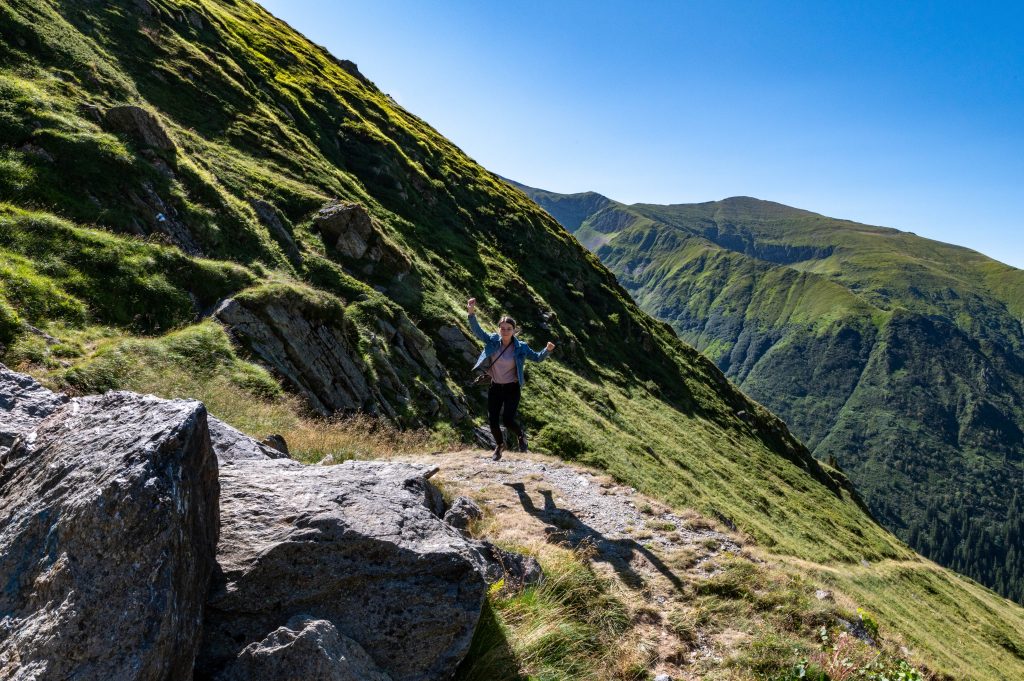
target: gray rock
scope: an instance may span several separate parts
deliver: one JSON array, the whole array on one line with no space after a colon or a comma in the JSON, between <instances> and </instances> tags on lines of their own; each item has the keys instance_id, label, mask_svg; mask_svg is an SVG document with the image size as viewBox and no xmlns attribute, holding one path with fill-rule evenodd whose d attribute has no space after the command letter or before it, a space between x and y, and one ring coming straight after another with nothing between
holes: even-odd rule
<instances>
[{"instance_id":1,"label":"gray rock","mask_svg":"<svg viewBox=\"0 0 1024 681\"><path fill-rule=\"evenodd\" d=\"M158 118L151 112L141 107L132 105L111 107L104 113L104 124L108 130L125 134L140 145L166 151L173 151L175 146Z\"/></svg>"},{"instance_id":2,"label":"gray rock","mask_svg":"<svg viewBox=\"0 0 1024 681\"><path fill-rule=\"evenodd\" d=\"M359 644L338 632L334 625L325 620L299 615L288 621L287 625L278 628L261 641L247 646L228 670L217 677L217 681L250 681L257 679L261 681L392 681L391 677L381 671Z\"/></svg>"},{"instance_id":3,"label":"gray rock","mask_svg":"<svg viewBox=\"0 0 1024 681\"><path fill-rule=\"evenodd\" d=\"M321 209L313 218L313 224L322 234L326 243L334 248L344 256L355 259L360 259L367 253L374 231L371 217L363 205L358 203L332 202Z\"/></svg>"},{"instance_id":4,"label":"gray rock","mask_svg":"<svg viewBox=\"0 0 1024 681\"><path fill-rule=\"evenodd\" d=\"M832 591L819 589L815 591L815 596L817 600L833 600L833 595Z\"/></svg>"},{"instance_id":5,"label":"gray rock","mask_svg":"<svg viewBox=\"0 0 1024 681\"><path fill-rule=\"evenodd\" d=\"M18 436L31 430L43 419L51 414L69 400L66 396L49 391L28 375L15 373L0 363L0 456L9 450Z\"/></svg>"},{"instance_id":6,"label":"gray rock","mask_svg":"<svg viewBox=\"0 0 1024 681\"><path fill-rule=\"evenodd\" d=\"M165 202L151 182L143 181L136 188L125 191L125 199L135 209L136 217L133 217L133 230L140 235L161 234L190 255L202 255L202 249L187 225L181 220L173 203Z\"/></svg>"},{"instance_id":7,"label":"gray rock","mask_svg":"<svg viewBox=\"0 0 1024 681\"><path fill-rule=\"evenodd\" d=\"M289 450L285 438L279 434L272 434L265 437L259 444L269 447L286 456L284 457L290 457Z\"/></svg>"},{"instance_id":8,"label":"gray rock","mask_svg":"<svg viewBox=\"0 0 1024 681\"><path fill-rule=\"evenodd\" d=\"M227 299L214 311L214 316L232 329L255 354L300 392L314 410L325 416L340 411L372 410L377 405L389 416L395 416L394 409L368 383L363 372L367 371L340 325L311 321L301 308L283 301L250 307L232 299Z\"/></svg>"},{"instance_id":9,"label":"gray rock","mask_svg":"<svg viewBox=\"0 0 1024 681\"><path fill-rule=\"evenodd\" d=\"M453 393L446 382L447 372L437 359L429 340L400 312L393 324L385 318L376 320L381 333L369 333L364 336L366 350L373 358L373 383L367 378L372 374L356 346L355 331L339 313L333 313L326 320L323 311L312 308L309 303L284 291L279 298L261 301L227 299L212 313L222 322L258 357L301 394L315 411L326 416L339 412L364 411L398 421L405 404L416 403L420 413L433 413L445 410L447 416L457 421L469 414L464 399ZM409 377L421 377L418 382Z\"/></svg>"},{"instance_id":10,"label":"gray rock","mask_svg":"<svg viewBox=\"0 0 1024 681\"><path fill-rule=\"evenodd\" d=\"M482 542L483 552L488 561L487 581L492 584L500 579L504 579L508 588L516 589L542 582L544 576L542 568L539 563L534 557L507 551L488 542Z\"/></svg>"},{"instance_id":11,"label":"gray rock","mask_svg":"<svg viewBox=\"0 0 1024 681\"><path fill-rule=\"evenodd\" d=\"M485 597L487 561L478 544L469 541L439 519L429 505L428 467L394 463L349 461L333 466L305 466L289 460L245 459L221 466L221 540L218 546L219 573L208 601L203 648L196 666L198 678L212 678L237 662L251 643L259 643L298 614L331 623L340 634L357 642L394 681L449 678L467 651Z\"/></svg>"},{"instance_id":12,"label":"gray rock","mask_svg":"<svg viewBox=\"0 0 1024 681\"><path fill-rule=\"evenodd\" d=\"M0 678L39 681L53 679L165 680L190 678L199 640L203 603L208 589L218 532L218 484L216 459L210 447L205 408L199 403L118 392L71 400L21 436L0 460L0 571L6 584L0 595ZM11 410L3 410L0 419L9 425Z\"/></svg>"},{"instance_id":13,"label":"gray rock","mask_svg":"<svg viewBox=\"0 0 1024 681\"><path fill-rule=\"evenodd\" d=\"M325 244L332 247L342 256L362 263L362 272L367 275L382 272L399 281L411 270L411 262L382 232L362 204L334 201L326 205L314 215L313 224L323 237Z\"/></svg>"},{"instance_id":14,"label":"gray rock","mask_svg":"<svg viewBox=\"0 0 1024 681\"><path fill-rule=\"evenodd\" d=\"M484 449L492 449L497 445L493 435L487 427L481 426L473 427L473 436L477 443Z\"/></svg>"},{"instance_id":15,"label":"gray rock","mask_svg":"<svg viewBox=\"0 0 1024 681\"><path fill-rule=\"evenodd\" d=\"M671 677L667 674L660 674L656 676L655 677L654 681L672 681Z\"/></svg>"},{"instance_id":16,"label":"gray rock","mask_svg":"<svg viewBox=\"0 0 1024 681\"><path fill-rule=\"evenodd\" d=\"M851 622L841 618L837 618L840 625L844 628L846 632L867 644L873 646L877 646L877 643L862 621L858 620Z\"/></svg>"},{"instance_id":17,"label":"gray rock","mask_svg":"<svg viewBox=\"0 0 1024 681\"><path fill-rule=\"evenodd\" d=\"M210 416L208 420L211 442L215 453L220 464L247 459L266 459L289 458L287 454L265 444L257 442L252 438L214 417Z\"/></svg>"},{"instance_id":18,"label":"gray rock","mask_svg":"<svg viewBox=\"0 0 1024 681\"><path fill-rule=\"evenodd\" d=\"M467 497L460 496L455 499L443 518L445 522L461 531L467 530L470 522L476 520L483 518L483 513L477 504Z\"/></svg>"},{"instance_id":19,"label":"gray rock","mask_svg":"<svg viewBox=\"0 0 1024 681\"><path fill-rule=\"evenodd\" d=\"M438 335L444 344L453 351L460 354L465 361L469 364L473 363L476 359L479 353L479 349L463 332L459 327L452 325L450 326L442 326L438 331Z\"/></svg>"}]
</instances>

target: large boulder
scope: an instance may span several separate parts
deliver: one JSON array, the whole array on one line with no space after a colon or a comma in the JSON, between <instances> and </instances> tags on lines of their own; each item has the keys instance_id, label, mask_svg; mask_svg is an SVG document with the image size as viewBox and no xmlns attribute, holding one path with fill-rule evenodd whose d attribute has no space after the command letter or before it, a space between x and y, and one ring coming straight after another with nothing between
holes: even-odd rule
<instances>
[{"instance_id":1,"label":"large boulder","mask_svg":"<svg viewBox=\"0 0 1024 681\"><path fill-rule=\"evenodd\" d=\"M203 647L195 670L198 679L231 678L240 665L246 669L280 641L294 637L280 629L305 630L292 618L329 623L341 640L350 639L369 654L378 668L396 681L421 681L449 678L467 651L485 598L487 561L479 544L466 539L438 518L435 497L426 478L435 469L407 464L348 461L336 466L304 466L291 460L245 459L221 465L221 539L218 549L219 572L208 602Z\"/></svg>"},{"instance_id":2,"label":"large boulder","mask_svg":"<svg viewBox=\"0 0 1024 681\"><path fill-rule=\"evenodd\" d=\"M375 223L365 207L358 203L333 201L324 206L313 216L313 225L321 233L325 244L334 249L339 255L353 263L358 263L360 271L366 275L382 275L386 278L401 281L411 269L411 263L398 247L388 239Z\"/></svg>"},{"instance_id":3,"label":"large boulder","mask_svg":"<svg viewBox=\"0 0 1024 681\"><path fill-rule=\"evenodd\" d=\"M333 202L326 205L314 215L313 224L320 232L327 244L346 257L359 260L365 256L375 232L371 217L363 205L357 203Z\"/></svg>"},{"instance_id":4,"label":"large boulder","mask_svg":"<svg viewBox=\"0 0 1024 681\"><path fill-rule=\"evenodd\" d=\"M218 465L210 445L205 408L199 403L117 392L71 400L18 434L9 450L0 455L0 574L5 582L0 594L0 679L46 679L164 680L190 678L201 627L203 605L210 581L218 532ZM14 409L5 404L0 414L3 431L18 431L28 402L16 400ZM39 393L45 411L62 400L22 381L22 394ZM6 373L2 391L12 390Z\"/></svg>"}]
</instances>

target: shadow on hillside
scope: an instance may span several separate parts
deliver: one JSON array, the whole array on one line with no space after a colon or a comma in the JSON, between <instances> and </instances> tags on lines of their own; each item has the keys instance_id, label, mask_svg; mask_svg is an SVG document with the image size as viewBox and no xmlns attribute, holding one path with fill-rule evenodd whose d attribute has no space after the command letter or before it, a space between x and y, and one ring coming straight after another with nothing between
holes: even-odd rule
<instances>
[{"instance_id":1,"label":"shadow on hillside","mask_svg":"<svg viewBox=\"0 0 1024 681\"><path fill-rule=\"evenodd\" d=\"M642 577L633 567L633 561L639 554L679 590L683 590L683 582L651 551L631 538L612 540L580 520L573 512L556 507L551 490L539 490L544 498L544 509L537 509L522 483L503 483L515 491L524 510L549 526L545 530L549 541L568 545L574 548L584 545L592 546L596 551L592 559L608 563L626 584L635 588L643 587L645 583Z\"/></svg>"},{"instance_id":2,"label":"shadow on hillside","mask_svg":"<svg viewBox=\"0 0 1024 681\"><path fill-rule=\"evenodd\" d=\"M518 673L519 663L489 601L485 599L483 609L469 651L457 670L452 681L522 681L523 677Z\"/></svg>"}]
</instances>

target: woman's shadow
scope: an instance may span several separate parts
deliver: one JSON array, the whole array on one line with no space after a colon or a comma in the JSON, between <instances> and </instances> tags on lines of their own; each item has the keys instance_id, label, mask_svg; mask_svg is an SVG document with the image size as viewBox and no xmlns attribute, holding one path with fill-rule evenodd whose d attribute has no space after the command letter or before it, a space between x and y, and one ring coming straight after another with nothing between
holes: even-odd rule
<instances>
[{"instance_id":1,"label":"woman's shadow","mask_svg":"<svg viewBox=\"0 0 1024 681\"><path fill-rule=\"evenodd\" d=\"M596 552L592 559L607 562L627 585L636 588L646 586L643 578L633 567L633 560L638 554L645 559L679 590L683 590L684 583L651 551L634 540L628 538L613 540L581 521L572 511L556 507L551 490L538 490L544 498L544 509L538 509L525 489L524 483L503 483L515 491L524 510L546 524L545 532L550 542L562 544L575 548L582 546L592 546Z\"/></svg>"}]
</instances>

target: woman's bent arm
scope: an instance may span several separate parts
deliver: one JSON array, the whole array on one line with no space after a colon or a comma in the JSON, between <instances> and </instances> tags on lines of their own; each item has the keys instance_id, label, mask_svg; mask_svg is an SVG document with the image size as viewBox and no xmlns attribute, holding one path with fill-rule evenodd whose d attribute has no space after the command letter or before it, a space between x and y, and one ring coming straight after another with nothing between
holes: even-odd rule
<instances>
[{"instance_id":1,"label":"woman's bent arm","mask_svg":"<svg viewBox=\"0 0 1024 681\"><path fill-rule=\"evenodd\" d=\"M524 343L525 357L537 362L544 360L549 355L549 351L546 348L540 351L534 351L529 346Z\"/></svg>"}]
</instances>

